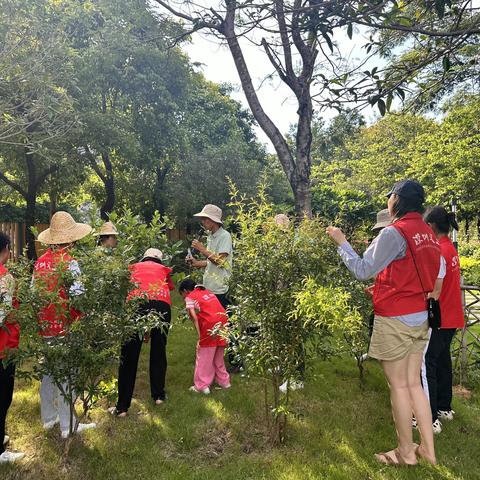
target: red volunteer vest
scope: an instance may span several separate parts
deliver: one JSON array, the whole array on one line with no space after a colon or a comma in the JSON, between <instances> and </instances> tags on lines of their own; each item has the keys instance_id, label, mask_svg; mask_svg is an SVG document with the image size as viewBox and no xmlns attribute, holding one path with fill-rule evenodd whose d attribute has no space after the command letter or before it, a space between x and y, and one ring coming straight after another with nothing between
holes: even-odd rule
<instances>
[{"instance_id":1,"label":"red volunteer vest","mask_svg":"<svg viewBox=\"0 0 480 480\"><path fill-rule=\"evenodd\" d=\"M219 323L223 326L227 323L228 319L226 311L221 304L215 294L214 294L208 290L197 288L186 297L197 302L200 310L196 312L199 324L200 333L199 346L204 347L220 346L223 347L227 344L226 340L217 335L212 335L211 332Z\"/></svg>"},{"instance_id":2,"label":"red volunteer vest","mask_svg":"<svg viewBox=\"0 0 480 480\"><path fill-rule=\"evenodd\" d=\"M58 302L52 303L41 309L39 315L40 335L48 337L62 335L65 333L65 326L81 317L81 313L73 308L68 306L68 296L64 287L59 284L58 270L60 263L63 269L67 269L69 263L74 259L64 250L53 251L49 248L36 262L34 268L34 280L37 285L49 292L56 292L59 298Z\"/></svg>"},{"instance_id":3,"label":"red volunteer vest","mask_svg":"<svg viewBox=\"0 0 480 480\"><path fill-rule=\"evenodd\" d=\"M127 300L136 297L145 298L149 300L159 300L171 305L170 291L175 289L170 277L171 269L153 261L146 261L134 264L129 267L131 271L131 281L136 287L129 292Z\"/></svg>"},{"instance_id":4,"label":"red volunteer vest","mask_svg":"<svg viewBox=\"0 0 480 480\"><path fill-rule=\"evenodd\" d=\"M392 224L405 239L408 244L404 258L391 262L376 278L373 297L375 314L380 316L395 317L420 312L426 310L426 293L433 291L435 281L438 276L440 264L440 247L435 235L431 229L423 220L419 213L410 212ZM412 258L412 251L415 257L416 267Z\"/></svg>"},{"instance_id":5,"label":"red volunteer vest","mask_svg":"<svg viewBox=\"0 0 480 480\"><path fill-rule=\"evenodd\" d=\"M447 237L442 237L439 241L442 256L446 259L446 275L443 282L441 293L439 299L441 311L441 328L463 328L465 323L464 318L464 313L460 285L460 264L458 254L451 240Z\"/></svg>"},{"instance_id":6,"label":"red volunteer vest","mask_svg":"<svg viewBox=\"0 0 480 480\"><path fill-rule=\"evenodd\" d=\"M19 333L20 329L18 323L11 321L7 317L4 321L3 325L0 326L0 359L4 358L6 350L16 349L19 344ZM0 263L0 277L6 275L9 271ZM15 309L18 305L18 301L14 298L12 303Z\"/></svg>"}]
</instances>

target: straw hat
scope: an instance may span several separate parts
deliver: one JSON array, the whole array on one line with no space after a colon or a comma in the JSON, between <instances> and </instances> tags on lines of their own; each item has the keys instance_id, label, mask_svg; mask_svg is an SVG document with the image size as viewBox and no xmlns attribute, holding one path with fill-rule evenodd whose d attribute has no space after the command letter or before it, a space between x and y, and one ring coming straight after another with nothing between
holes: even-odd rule
<instances>
[{"instance_id":1,"label":"straw hat","mask_svg":"<svg viewBox=\"0 0 480 480\"><path fill-rule=\"evenodd\" d=\"M98 232L95 233L94 236L110 236L108 235L116 236L118 235L118 231L114 224L113 223L109 221L110 222L105 222L101 227Z\"/></svg>"},{"instance_id":2,"label":"straw hat","mask_svg":"<svg viewBox=\"0 0 480 480\"><path fill-rule=\"evenodd\" d=\"M278 214L274 217L275 224L284 227L289 227L290 223L290 221L287 215L282 213Z\"/></svg>"},{"instance_id":3,"label":"straw hat","mask_svg":"<svg viewBox=\"0 0 480 480\"><path fill-rule=\"evenodd\" d=\"M38 235L38 241L44 244L52 245L67 244L79 240L87 235L92 231L92 227L89 225L81 223L76 223L72 216L68 213L63 211L59 211L52 216L49 228L45 230Z\"/></svg>"},{"instance_id":4,"label":"straw hat","mask_svg":"<svg viewBox=\"0 0 480 480\"><path fill-rule=\"evenodd\" d=\"M221 221L222 215L222 210L218 207L214 205L210 204L208 204L203 207L202 211L198 213L193 215L195 217L208 218L215 222L219 224L223 224L222 219Z\"/></svg>"},{"instance_id":5,"label":"straw hat","mask_svg":"<svg viewBox=\"0 0 480 480\"><path fill-rule=\"evenodd\" d=\"M388 209L383 209L377 213L377 222L372 229L373 230L379 230L388 226L392 223L392 218L389 213Z\"/></svg>"},{"instance_id":6,"label":"straw hat","mask_svg":"<svg viewBox=\"0 0 480 480\"><path fill-rule=\"evenodd\" d=\"M158 260L162 260L163 258L163 252L158 249L154 248L151 248L147 249L142 258L142 260L146 258L154 258Z\"/></svg>"}]
</instances>

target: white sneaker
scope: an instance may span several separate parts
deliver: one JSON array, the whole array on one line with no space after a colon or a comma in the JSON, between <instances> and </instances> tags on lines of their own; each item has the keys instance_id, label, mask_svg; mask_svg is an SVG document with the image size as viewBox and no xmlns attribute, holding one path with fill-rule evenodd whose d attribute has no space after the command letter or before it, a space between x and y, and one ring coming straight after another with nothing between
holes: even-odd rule
<instances>
[{"instance_id":1,"label":"white sneaker","mask_svg":"<svg viewBox=\"0 0 480 480\"><path fill-rule=\"evenodd\" d=\"M417 421L415 417L412 417L412 426L414 429L418 429L418 426Z\"/></svg>"},{"instance_id":2,"label":"white sneaker","mask_svg":"<svg viewBox=\"0 0 480 480\"><path fill-rule=\"evenodd\" d=\"M445 411L439 410L437 413L438 417L444 420L452 421L454 419L454 415L456 413L452 410Z\"/></svg>"},{"instance_id":3,"label":"white sneaker","mask_svg":"<svg viewBox=\"0 0 480 480\"><path fill-rule=\"evenodd\" d=\"M203 393L204 395L208 395L211 393L209 388L208 387L204 389L198 390L195 386L191 386L189 389L189 391L197 393Z\"/></svg>"},{"instance_id":4,"label":"white sneaker","mask_svg":"<svg viewBox=\"0 0 480 480\"><path fill-rule=\"evenodd\" d=\"M47 422L43 424L43 428L46 430L51 430L58 422L59 424L59 418L57 417L56 419L49 422Z\"/></svg>"},{"instance_id":5,"label":"white sneaker","mask_svg":"<svg viewBox=\"0 0 480 480\"><path fill-rule=\"evenodd\" d=\"M292 391L305 388L304 387L304 383L300 381L291 381L287 380L281 385L280 385L279 389L282 393L286 393L288 388Z\"/></svg>"},{"instance_id":6,"label":"white sneaker","mask_svg":"<svg viewBox=\"0 0 480 480\"><path fill-rule=\"evenodd\" d=\"M360 358L360 362L362 362L362 363L369 359L369 357L367 353L363 354L362 354Z\"/></svg>"},{"instance_id":7,"label":"white sneaker","mask_svg":"<svg viewBox=\"0 0 480 480\"><path fill-rule=\"evenodd\" d=\"M25 453L18 452L4 451L0 456L0 463L11 463L21 459L25 456Z\"/></svg>"},{"instance_id":8,"label":"white sneaker","mask_svg":"<svg viewBox=\"0 0 480 480\"><path fill-rule=\"evenodd\" d=\"M91 429L96 428L96 423L90 423L86 424L81 422L78 426L76 433L80 433L83 431ZM61 432L62 439L63 438L64 439L68 438L70 434L69 430L65 430Z\"/></svg>"},{"instance_id":9,"label":"white sneaker","mask_svg":"<svg viewBox=\"0 0 480 480\"><path fill-rule=\"evenodd\" d=\"M442 431L442 425L441 423L438 419L434 422L433 422L432 426L434 434L440 434Z\"/></svg>"},{"instance_id":10,"label":"white sneaker","mask_svg":"<svg viewBox=\"0 0 480 480\"><path fill-rule=\"evenodd\" d=\"M218 385L218 383L215 387L215 390L222 390L229 389L231 388L231 384L223 385Z\"/></svg>"},{"instance_id":11,"label":"white sneaker","mask_svg":"<svg viewBox=\"0 0 480 480\"><path fill-rule=\"evenodd\" d=\"M7 435L5 435L3 440L3 444L4 446L8 444L10 440L10 437Z\"/></svg>"}]
</instances>

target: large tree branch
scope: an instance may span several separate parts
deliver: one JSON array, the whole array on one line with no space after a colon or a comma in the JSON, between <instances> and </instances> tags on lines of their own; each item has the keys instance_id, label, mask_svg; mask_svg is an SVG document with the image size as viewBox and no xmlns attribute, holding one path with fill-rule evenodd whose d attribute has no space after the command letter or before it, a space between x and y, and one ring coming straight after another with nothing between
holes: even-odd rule
<instances>
[{"instance_id":1,"label":"large tree branch","mask_svg":"<svg viewBox=\"0 0 480 480\"><path fill-rule=\"evenodd\" d=\"M98 164L95 156L92 152L88 146L84 146L87 159L91 167L104 184L108 181L105 175L102 171Z\"/></svg>"},{"instance_id":2,"label":"large tree branch","mask_svg":"<svg viewBox=\"0 0 480 480\"><path fill-rule=\"evenodd\" d=\"M243 90L252 113L262 129L271 141L277 153L288 179L291 184L295 184L295 162L288 145L285 139L277 127L263 109L256 92L240 45L235 33L235 23L236 4L235 0L227 0L227 11L224 23L223 31L233 58L242 86Z\"/></svg>"},{"instance_id":3,"label":"large tree branch","mask_svg":"<svg viewBox=\"0 0 480 480\"><path fill-rule=\"evenodd\" d=\"M275 12L279 26L279 31L285 58L285 67L286 73L291 80L294 85L296 82L296 76L294 72L292 58L292 54L288 32L287 23L286 25L284 6L283 0L275 0Z\"/></svg>"},{"instance_id":4,"label":"large tree branch","mask_svg":"<svg viewBox=\"0 0 480 480\"><path fill-rule=\"evenodd\" d=\"M44 182L48 176L58 171L59 170L59 166L55 164L54 164L47 169L39 175L36 182L37 188L41 186Z\"/></svg>"},{"instance_id":5,"label":"large tree branch","mask_svg":"<svg viewBox=\"0 0 480 480\"><path fill-rule=\"evenodd\" d=\"M19 185L13 181L8 178L4 173L0 171L0 178L3 182L16 191L25 198L27 197L27 192Z\"/></svg>"},{"instance_id":6,"label":"large tree branch","mask_svg":"<svg viewBox=\"0 0 480 480\"><path fill-rule=\"evenodd\" d=\"M170 6L168 2L161 0L152 0L161 6L177 17L186 20L194 25L194 31L204 28L208 28L218 30L222 25L214 22L205 21L204 19L195 18Z\"/></svg>"}]
</instances>

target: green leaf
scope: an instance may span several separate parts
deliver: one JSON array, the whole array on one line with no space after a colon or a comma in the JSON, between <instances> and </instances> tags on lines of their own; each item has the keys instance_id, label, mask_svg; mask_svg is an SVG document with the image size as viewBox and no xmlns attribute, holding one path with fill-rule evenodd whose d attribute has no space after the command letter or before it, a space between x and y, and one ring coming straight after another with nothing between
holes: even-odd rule
<instances>
[{"instance_id":1,"label":"green leaf","mask_svg":"<svg viewBox=\"0 0 480 480\"><path fill-rule=\"evenodd\" d=\"M383 99L379 99L377 103L377 106L382 117L383 116L384 116L386 112L386 105Z\"/></svg>"},{"instance_id":2,"label":"green leaf","mask_svg":"<svg viewBox=\"0 0 480 480\"><path fill-rule=\"evenodd\" d=\"M347 29L347 34L350 39L352 39L353 33L353 26L350 22L350 24L348 24Z\"/></svg>"},{"instance_id":3,"label":"green leaf","mask_svg":"<svg viewBox=\"0 0 480 480\"><path fill-rule=\"evenodd\" d=\"M392 93L389 93L387 97L386 106L386 110L389 111L390 111L391 106L393 98L393 97Z\"/></svg>"},{"instance_id":4,"label":"green leaf","mask_svg":"<svg viewBox=\"0 0 480 480\"><path fill-rule=\"evenodd\" d=\"M447 72L449 71L451 67L451 63L449 58L448 56L444 56L442 62L443 68L445 72Z\"/></svg>"},{"instance_id":5,"label":"green leaf","mask_svg":"<svg viewBox=\"0 0 480 480\"><path fill-rule=\"evenodd\" d=\"M439 17L439 18L443 18L445 13L445 0L435 0L435 9Z\"/></svg>"},{"instance_id":6,"label":"green leaf","mask_svg":"<svg viewBox=\"0 0 480 480\"><path fill-rule=\"evenodd\" d=\"M327 34L322 34L322 35L326 42L328 46L332 53L333 53L333 44L330 38Z\"/></svg>"}]
</instances>

